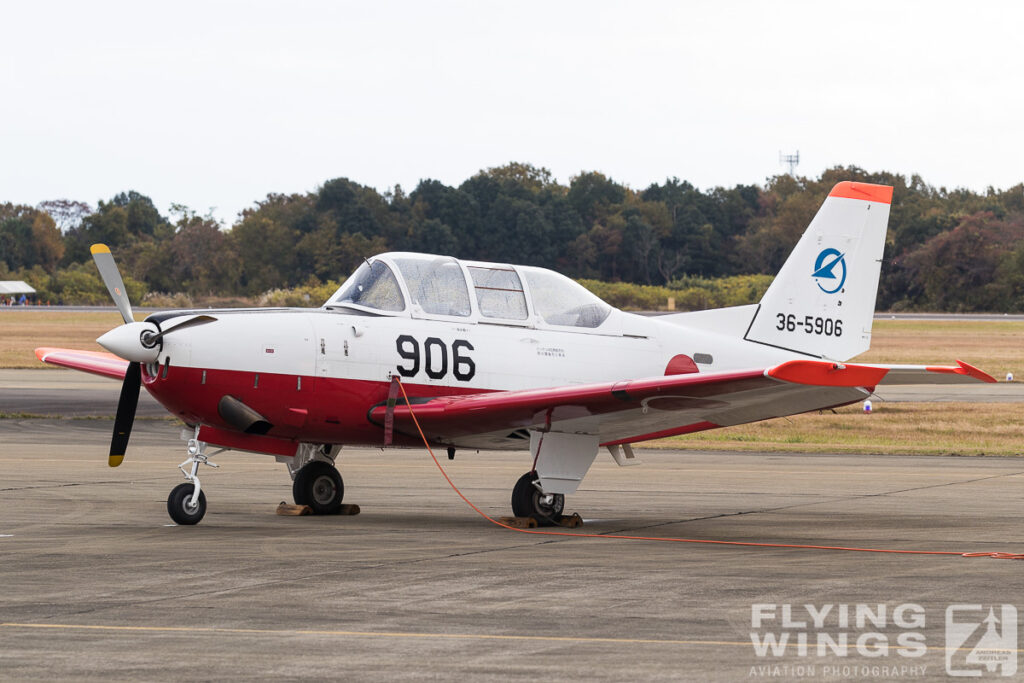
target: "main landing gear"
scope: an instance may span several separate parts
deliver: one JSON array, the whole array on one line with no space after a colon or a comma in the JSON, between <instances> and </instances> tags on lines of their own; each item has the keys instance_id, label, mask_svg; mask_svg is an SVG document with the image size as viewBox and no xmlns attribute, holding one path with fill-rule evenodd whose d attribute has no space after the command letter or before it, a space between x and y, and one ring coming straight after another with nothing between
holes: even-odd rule
<instances>
[{"instance_id":1,"label":"main landing gear","mask_svg":"<svg viewBox=\"0 0 1024 683\"><path fill-rule=\"evenodd\" d=\"M204 453L206 444L193 437L188 442L188 449L189 457L179 466L187 481L175 487L170 493L167 500L168 513L174 522L180 525L195 525L202 519L206 511L206 500L197 472L201 464L216 468L217 464L209 462L210 458L226 449L220 449L209 455Z\"/></svg>"},{"instance_id":2,"label":"main landing gear","mask_svg":"<svg viewBox=\"0 0 1024 683\"><path fill-rule=\"evenodd\" d=\"M285 459L293 482L293 498L296 505L309 507L313 514L324 515L337 514L341 511L344 492L343 479L334 464L341 449L339 445L302 443L293 457Z\"/></svg>"},{"instance_id":3,"label":"main landing gear","mask_svg":"<svg viewBox=\"0 0 1024 683\"><path fill-rule=\"evenodd\" d=\"M534 471L525 474L517 481L513 489L511 501L514 517L532 517L539 525L546 526L558 524L561 519L564 507L564 494L545 494L540 487L538 474Z\"/></svg>"},{"instance_id":4,"label":"main landing gear","mask_svg":"<svg viewBox=\"0 0 1024 683\"><path fill-rule=\"evenodd\" d=\"M335 514L340 510L344 493L344 488L341 476L337 469L329 463L321 460L314 460L302 467L295 475L293 483L293 496L295 504L309 506L315 514Z\"/></svg>"}]
</instances>

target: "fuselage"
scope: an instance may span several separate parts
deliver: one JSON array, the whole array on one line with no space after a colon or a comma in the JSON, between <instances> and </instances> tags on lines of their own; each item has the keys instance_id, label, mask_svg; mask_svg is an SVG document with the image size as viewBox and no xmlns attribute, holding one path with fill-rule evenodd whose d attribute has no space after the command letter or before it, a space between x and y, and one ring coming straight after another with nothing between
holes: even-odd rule
<instances>
[{"instance_id":1,"label":"fuselage","mask_svg":"<svg viewBox=\"0 0 1024 683\"><path fill-rule=\"evenodd\" d=\"M172 413L187 423L233 429L219 414L218 405L224 395L233 396L264 416L273 426L268 436L314 443L382 445L382 426L368 418L368 411L385 401L392 375L398 375L412 398L616 381L669 374L745 369L789 359L793 355L734 338L613 309L603 325L592 329L558 329L492 324L472 319L457 321L397 316L375 316L339 308L230 311L204 311L217 321L166 336L157 362L143 367L143 386ZM175 314L162 314L163 325L172 325ZM512 440L507 447L523 446Z\"/></svg>"},{"instance_id":2,"label":"fuselage","mask_svg":"<svg viewBox=\"0 0 1024 683\"><path fill-rule=\"evenodd\" d=\"M329 444L382 444L382 425L368 413L386 401L392 377L399 376L411 399L608 382L683 373L757 368L793 357L793 353L742 340L750 315L731 316L725 308L709 328L621 312L562 275L540 268L467 261L425 254L388 253L363 263L321 309L274 309L174 312L151 316L148 321L167 331L155 360L144 365L143 384L169 410L190 425L203 425L208 435L229 446L258 450L275 447L274 439ZM489 447L522 448L521 434L487 440ZM236 439L231 430L264 438L262 444ZM127 326L120 342L132 348L135 328Z\"/></svg>"}]
</instances>

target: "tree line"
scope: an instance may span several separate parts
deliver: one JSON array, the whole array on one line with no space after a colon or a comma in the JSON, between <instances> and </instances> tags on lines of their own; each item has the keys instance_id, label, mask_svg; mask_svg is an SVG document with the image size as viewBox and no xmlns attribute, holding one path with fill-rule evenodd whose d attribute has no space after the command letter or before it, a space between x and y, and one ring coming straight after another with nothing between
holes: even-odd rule
<instances>
[{"instance_id":1,"label":"tree line","mask_svg":"<svg viewBox=\"0 0 1024 683\"><path fill-rule=\"evenodd\" d=\"M831 167L817 179L776 175L764 184L700 189L675 177L638 191L597 172L581 172L564 186L548 170L519 162L481 171L454 188L436 180L423 180L408 194L398 185L383 193L345 178L330 179L311 193L271 194L242 212L231 227L177 204L164 216L147 196L129 190L93 206L65 198L36 205L0 204L0 279L25 279L52 303L105 303L107 298L89 256L89 245L103 241L115 251L133 301L240 296L252 299L275 289L302 288L320 293L344 279L365 257L388 250L430 252L486 261L541 265L589 282L628 283L668 290L709 289L727 281L731 303L737 290L756 300L766 279L737 280L746 275L774 275L834 184L844 179L895 186L877 308L884 310L1024 311L1024 185L984 192L930 186L916 174L870 173L857 167ZM630 301L628 284L617 288L619 303Z\"/></svg>"}]
</instances>

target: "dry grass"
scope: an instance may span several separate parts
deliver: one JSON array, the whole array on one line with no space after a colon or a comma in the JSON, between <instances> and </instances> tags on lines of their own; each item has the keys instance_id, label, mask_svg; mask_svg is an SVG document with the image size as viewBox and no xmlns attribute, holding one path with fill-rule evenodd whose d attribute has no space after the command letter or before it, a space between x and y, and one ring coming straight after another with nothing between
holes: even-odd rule
<instances>
[{"instance_id":1,"label":"dry grass","mask_svg":"<svg viewBox=\"0 0 1024 683\"><path fill-rule=\"evenodd\" d=\"M123 322L117 312L96 312L30 311L0 311L0 368L35 368L48 367L38 361L34 354L34 348L46 346L74 348L88 350L103 351L102 347L95 343L95 339Z\"/></svg>"},{"instance_id":2,"label":"dry grass","mask_svg":"<svg viewBox=\"0 0 1024 683\"><path fill-rule=\"evenodd\" d=\"M650 447L695 450L752 451L816 453L967 455L1021 455L1024 449L1020 403L885 403L874 401L874 412L866 415L859 404L820 413L811 413L660 440L643 445Z\"/></svg>"},{"instance_id":3,"label":"dry grass","mask_svg":"<svg viewBox=\"0 0 1024 683\"><path fill-rule=\"evenodd\" d=\"M952 364L956 358L979 367L1000 380L1009 372L1024 377L1024 321L995 321L991 322L970 320L943 321L893 320L880 320L874 322L871 350L855 359L860 362L903 364Z\"/></svg>"}]
</instances>

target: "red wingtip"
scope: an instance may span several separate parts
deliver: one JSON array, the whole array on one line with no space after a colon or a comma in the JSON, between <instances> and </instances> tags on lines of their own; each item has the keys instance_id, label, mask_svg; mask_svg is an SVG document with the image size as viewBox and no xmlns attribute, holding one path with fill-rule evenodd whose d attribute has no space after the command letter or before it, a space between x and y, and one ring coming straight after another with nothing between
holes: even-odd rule
<instances>
[{"instance_id":1,"label":"red wingtip","mask_svg":"<svg viewBox=\"0 0 1024 683\"><path fill-rule=\"evenodd\" d=\"M891 204L893 192L893 186L888 186L848 181L844 181L835 185L829 195L831 197L838 197L847 198Z\"/></svg>"},{"instance_id":2,"label":"red wingtip","mask_svg":"<svg viewBox=\"0 0 1024 683\"><path fill-rule=\"evenodd\" d=\"M944 366L928 366L926 369L931 372L953 374L966 375L987 383L996 383L997 381L994 377L975 367L960 360L956 360L958 367Z\"/></svg>"}]
</instances>

